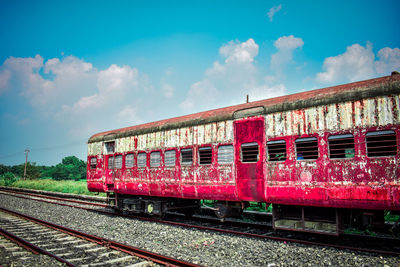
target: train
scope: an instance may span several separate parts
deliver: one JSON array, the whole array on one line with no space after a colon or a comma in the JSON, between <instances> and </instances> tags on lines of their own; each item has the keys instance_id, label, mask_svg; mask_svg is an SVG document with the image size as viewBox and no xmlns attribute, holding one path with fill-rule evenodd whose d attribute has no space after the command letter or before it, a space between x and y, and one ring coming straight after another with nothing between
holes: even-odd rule
<instances>
[{"instance_id":1,"label":"train","mask_svg":"<svg viewBox=\"0 0 400 267\"><path fill-rule=\"evenodd\" d=\"M129 213L142 213L161 217L172 210L190 216L207 202L218 218L239 217L247 207L255 204L272 206L272 222L274 229L278 229L338 235L347 227L362 227L384 224L384 211L390 211L394 214L400 214L400 73L395 72L387 76L236 105L94 134L88 141L87 172L88 191L107 193L107 201L112 208Z\"/></svg>"}]
</instances>

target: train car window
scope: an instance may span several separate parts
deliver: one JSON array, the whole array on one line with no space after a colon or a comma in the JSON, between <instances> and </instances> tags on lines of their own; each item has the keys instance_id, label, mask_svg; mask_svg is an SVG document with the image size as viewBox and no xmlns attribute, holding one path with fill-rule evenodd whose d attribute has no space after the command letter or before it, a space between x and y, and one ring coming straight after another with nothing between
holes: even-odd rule
<instances>
[{"instance_id":1,"label":"train car window","mask_svg":"<svg viewBox=\"0 0 400 267\"><path fill-rule=\"evenodd\" d=\"M140 152L142 153L138 153L137 158L137 166L140 167L146 167L146 153L144 152Z\"/></svg>"},{"instance_id":2,"label":"train car window","mask_svg":"<svg viewBox=\"0 0 400 267\"><path fill-rule=\"evenodd\" d=\"M200 147L199 150L199 163L200 165L204 165L211 164L212 162L212 148L210 147Z\"/></svg>"},{"instance_id":3,"label":"train car window","mask_svg":"<svg viewBox=\"0 0 400 267\"><path fill-rule=\"evenodd\" d=\"M233 162L233 160L234 150L232 145L224 145L218 147L218 164L228 164Z\"/></svg>"},{"instance_id":4,"label":"train car window","mask_svg":"<svg viewBox=\"0 0 400 267\"><path fill-rule=\"evenodd\" d=\"M92 157L91 159L90 157L90 169L96 169L97 165L97 159L96 157Z\"/></svg>"},{"instance_id":5,"label":"train car window","mask_svg":"<svg viewBox=\"0 0 400 267\"><path fill-rule=\"evenodd\" d=\"M108 158L108 169L110 170L114 168L113 164L114 162L114 158L115 157L111 156L109 157Z\"/></svg>"},{"instance_id":6,"label":"train car window","mask_svg":"<svg viewBox=\"0 0 400 267\"><path fill-rule=\"evenodd\" d=\"M329 158L335 159L344 158L354 158L355 154L354 145L354 136L351 134L341 134L337 135L333 135L328 137L329 154Z\"/></svg>"},{"instance_id":7,"label":"train car window","mask_svg":"<svg viewBox=\"0 0 400 267\"><path fill-rule=\"evenodd\" d=\"M153 167L159 167L160 165L161 159L161 155L159 151L154 151L156 152L151 152L150 157L150 166Z\"/></svg>"},{"instance_id":8,"label":"train car window","mask_svg":"<svg viewBox=\"0 0 400 267\"><path fill-rule=\"evenodd\" d=\"M259 152L258 143L254 142L252 143L245 143L241 145L241 158L242 162L257 162L259 159Z\"/></svg>"},{"instance_id":9,"label":"train car window","mask_svg":"<svg viewBox=\"0 0 400 267\"><path fill-rule=\"evenodd\" d=\"M318 158L318 142L316 137L311 137L307 138L300 138L296 139L295 143L296 145L297 160L314 160Z\"/></svg>"},{"instance_id":10,"label":"train car window","mask_svg":"<svg viewBox=\"0 0 400 267\"><path fill-rule=\"evenodd\" d=\"M117 169L121 169L122 167L122 155L117 155L116 157L115 155L114 164L114 168Z\"/></svg>"},{"instance_id":11,"label":"train car window","mask_svg":"<svg viewBox=\"0 0 400 267\"><path fill-rule=\"evenodd\" d=\"M286 142L285 140L273 140L275 141L271 141L267 142L268 161L284 161L287 159Z\"/></svg>"},{"instance_id":12,"label":"train car window","mask_svg":"<svg viewBox=\"0 0 400 267\"><path fill-rule=\"evenodd\" d=\"M386 130L382 131L368 132L366 135L367 155L369 157L376 157L395 156L397 153L397 148L396 133L391 130Z\"/></svg>"},{"instance_id":13,"label":"train car window","mask_svg":"<svg viewBox=\"0 0 400 267\"><path fill-rule=\"evenodd\" d=\"M189 149L182 149L181 152L181 159L182 165L192 165L193 161L193 151L190 147Z\"/></svg>"},{"instance_id":14,"label":"train car window","mask_svg":"<svg viewBox=\"0 0 400 267\"><path fill-rule=\"evenodd\" d=\"M176 162L176 151L174 150L167 150L169 151L165 151L165 157L164 161L165 166L175 166Z\"/></svg>"},{"instance_id":15,"label":"train car window","mask_svg":"<svg viewBox=\"0 0 400 267\"><path fill-rule=\"evenodd\" d=\"M125 168L132 168L134 165L134 154L130 153L129 155L128 153L125 157Z\"/></svg>"},{"instance_id":16,"label":"train car window","mask_svg":"<svg viewBox=\"0 0 400 267\"><path fill-rule=\"evenodd\" d=\"M115 153L115 141L111 141L113 142L105 142L105 144L106 154L110 154Z\"/></svg>"}]
</instances>

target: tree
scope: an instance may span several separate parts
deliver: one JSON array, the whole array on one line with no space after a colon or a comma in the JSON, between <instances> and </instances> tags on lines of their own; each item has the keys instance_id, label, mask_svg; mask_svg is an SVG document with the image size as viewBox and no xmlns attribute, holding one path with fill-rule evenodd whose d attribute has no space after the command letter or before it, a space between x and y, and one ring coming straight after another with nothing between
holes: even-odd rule
<instances>
[{"instance_id":1,"label":"tree","mask_svg":"<svg viewBox=\"0 0 400 267\"><path fill-rule=\"evenodd\" d=\"M0 175L2 175L6 173L11 172L11 167L1 164L0 165Z\"/></svg>"},{"instance_id":2,"label":"tree","mask_svg":"<svg viewBox=\"0 0 400 267\"><path fill-rule=\"evenodd\" d=\"M85 179L86 175L86 163L78 158L74 156L69 156L62 159L62 163L56 165L52 174L53 179L58 180L74 180Z\"/></svg>"}]
</instances>

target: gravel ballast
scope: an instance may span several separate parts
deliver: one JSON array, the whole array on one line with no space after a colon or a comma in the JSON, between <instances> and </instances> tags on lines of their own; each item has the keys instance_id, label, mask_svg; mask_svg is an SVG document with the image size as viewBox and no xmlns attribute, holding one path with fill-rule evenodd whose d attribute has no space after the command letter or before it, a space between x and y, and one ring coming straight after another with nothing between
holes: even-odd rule
<instances>
[{"instance_id":1,"label":"gravel ballast","mask_svg":"<svg viewBox=\"0 0 400 267\"><path fill-rule=\"evenodd\" d=\"M400 261L398 257L341 250L330 248L318 247L267 240L230 235L194 229L190 229L157 223L119 217L112 217L69 207L60 206L48 203L23 199L5 195L0 195L0 206L12 210L74 229L158 253L168 256L207 266L337 266L400 266Z\"/></svg>"}]
</instances>

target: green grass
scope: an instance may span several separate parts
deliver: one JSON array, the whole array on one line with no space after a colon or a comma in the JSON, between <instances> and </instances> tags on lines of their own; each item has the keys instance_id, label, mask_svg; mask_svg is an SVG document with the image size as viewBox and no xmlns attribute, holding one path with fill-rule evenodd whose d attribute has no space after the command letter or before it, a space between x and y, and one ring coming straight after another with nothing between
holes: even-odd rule
<instances>
[{"instance_id":1,"label":"green grass","mask_svg":"<svg viewBox=\"0 0 400 267\"><path fill-rule=\"evenodd\" d=\"M7 186L22 188L41 190L47 191L67 193L85 195L98 195L94 192L89 192L87 188L86 180L72 181L74 180L62 180L58 181L50 179L39 179L35 180L18 180ZM100 193L100 196L105 196L105 193ZM1 181L0 185L2 185Z\"/></svg>"}]
</instances>

